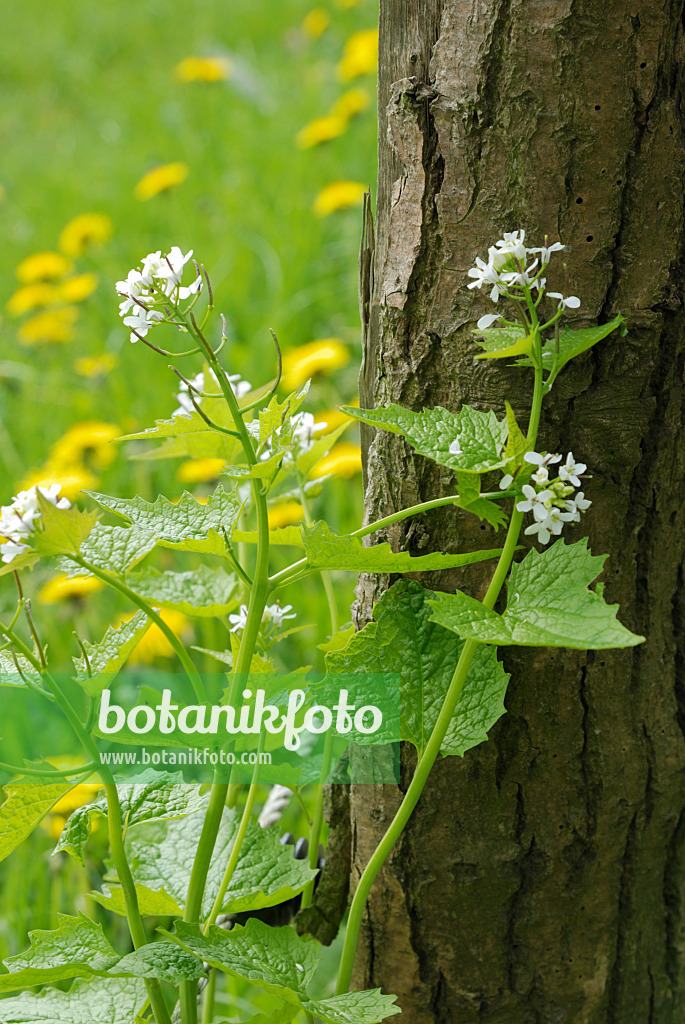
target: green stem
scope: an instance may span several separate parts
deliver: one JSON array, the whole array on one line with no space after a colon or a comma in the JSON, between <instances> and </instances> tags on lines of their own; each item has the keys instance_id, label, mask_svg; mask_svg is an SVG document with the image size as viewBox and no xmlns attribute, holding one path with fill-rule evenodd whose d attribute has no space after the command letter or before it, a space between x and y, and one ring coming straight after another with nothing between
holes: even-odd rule
<instances>
[{"instance_id":1,"label":"green stem","mask_svg":"<svg viewBox=\"0 0 685 1024\"><path fill-rule=\"evenodd\" d=\"M181 641L151 605L120 580L85 560L79 555L72 555L72 559L95 576L124 595L141 610L158 626L177 654L188 675L198 700L205 703L207 696L203 681Z\"/></svg>"},{"instance_id":2,"label":"green stem","mask_svg":"<svg viewBox=\"0 0 685 1024\"><path fill-rule=\"evenodd\" d=\"M12 631L0 623L0 630L24 655L34 667L41 672L58 705L68 720L88 757L98 765L98 770L103 780L107 799L109 835L112 858L125 898L127 921L135 949L147 943L147 938L139 909L135 887L123 844L121 812L116 785L109 768L102 764L98 748L92 738L84 729L78 716L58 682L42 667L40 661ZM172 1024L166 1005L159 980L146 979L146 986L149 998L157 1024Z\"/></svg>"},{"instance_id":3,"label":"green stem","mask_svg":"<svg viewBox=\"0 0 685 1024\"><path fill-rule=\"evenodd\" d=\"M216 970L211 970L208 980L207 986L204 992L203 999L202 1024L212 1024L214 1017L214 1011L215 995L217 974Z\"/></svg>"},{"instance_id":4,"label":"green stem","mask_svg":"<svg viewBox=\"0 0 685 1024\"><path fill-rule=\"evenodd\" d=\"M478 640L466 639L440 713L397 813L370 859L362 874L351 902L339 971L336 994L348 992L364 909L373 883L407 823L420 797L432 767L439 753L463 688L475 653L479 645ZM524 514L515 509L512 513L504 546L483 602L485 608L493 609L513 561ZM528 438L529 444L534 447L539 422L543 389L541 366L535 368L535 383ZM534 328L538 327L534 307L531 312ZM540 345L539 332L535 343Z\"/></svg>"}]
</instances>

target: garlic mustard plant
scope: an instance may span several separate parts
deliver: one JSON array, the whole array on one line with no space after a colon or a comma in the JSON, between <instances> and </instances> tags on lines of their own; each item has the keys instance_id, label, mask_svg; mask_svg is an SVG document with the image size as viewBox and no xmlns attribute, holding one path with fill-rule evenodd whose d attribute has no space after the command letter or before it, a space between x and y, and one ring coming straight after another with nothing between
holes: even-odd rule
<instances>
[{"instance_id":1,"label":"garlic mustard plant","mask_svg":"<svg viewBox=\"0 0 685 1024\"><path fill-rule=\"evenodd\" d=\"M275 1021L300 1014L332 1024L374 1024L398 1012L393 996L377 991L348 992L368 892L410 817L438 755L459 756L483 741L502 713L508 679L497 650L510 645L600 649L630 647L644 640L617 621L617 607L605 603L601 587L592 589L606 558L592 555L579 529L592 505L592 476L580 454L547 452L537 441L544 398L567 363L613 333L626 334L622 315L601 326L572 327L565 319L581 307L578 297L546 289L564 245L558 241L530 246L522 229L494 241L468 272L463 285L495 308L481 315L474 329L479 359L506 359L532 378L530 406L521 425L508 401L498 410L386 407L333 411L330 429L304 408L308 384L298 378L291 394L282 394L280 349L276 337L273 368L256 387L240 378L223 318L215 324L211 283L205 269L179 248L150 253L116 285L122 319L132 338L159 353L175 374L177 407L168 418L123 439L149 443L209 463L221 482L205 500L121 498L90 491L99 512L72 507L57 483L21 491L1 512L0 575L12 576L18 589L17 610L10 622L0 621L2 671L64 715L83 751L83 762L63 770L41 761L0 767L12 776L0 814L9 828L0 854L7 855L60 797L85 778L100 779L105 790L61 824L56 848L82 863L91 830L100 818L107 822L112 877L97 901L126 918L134 951L122 957L88 916L60 918L57 929L34 936L30 969L11 958L0 981L7 1020L87 1019L76 1005L106 999L108 1022L127 1024L148 1009L156 1024L216 1021L215 976L222 971L269 993ZM396 687L397 736L417 748L417 764L394 819L363 870L350 905L334 998L313 1000L310 983L322 954L314 938L302 938L287 921L299 904L299 931L310 928L323 824L323 787L341 767L336 745L387 743L357 716L352 698L369 678ZM312 513L340 437L354 419L401 436L414 451L452 473L454 489L339 535ZM326 610L325 675L319 693L338 682L336 716L322 698L306 706L305 666L288 664L270 712L282 712L298 755L271 774L263 756L273 750L273 713L266 733L254 726L258 746L244 778L236 708L279 663L282 639L299 628L297 586L318 578ZM61 588L70 580L110 587L132 608L96 643L80 637L68 689L52 672L23 588L31 582L22 572L40 560L57 560ZM174 727L209 750L211 722L226 716L226 739L212 738L213 772L209 788L157 768L127 783L103 756L103 740L120 728L136 743L158 711L158 731L141 737L158 758ZM356 633L342 627L331 572L402 574L453 569L480 562L493 566L485 596L437 592L405 577L388 589L375 607L375 620ZM437 552L416 556L362 540L403 520L446 505L476 517L505 538L485 550ZM112 682L151 626L179 662L191 699L143 692L127 715ZM306 806L310 821L307 856L294 856L277 838L277 826L292 794ZM214 617L225 649L197 652L169 622L191 616ZM207 677L198 670L198 652L222 664L222 703L211 704ZM161 547L168 561L181 551L184 565L162 571L145 559ZM375 689L362 702L376 725ZM151 930L160 919L173 919L173 929ZM437 668L428 678L421 668L427 656ZM290 563L282 548L294 545L300 550ZM179 1001L172 1012L161 984ZM272 787L259 815L262 785ZM78 976L68 993L55 985ZM345 456L358 468L358 448Z\"/></svg>"}]
</instances>

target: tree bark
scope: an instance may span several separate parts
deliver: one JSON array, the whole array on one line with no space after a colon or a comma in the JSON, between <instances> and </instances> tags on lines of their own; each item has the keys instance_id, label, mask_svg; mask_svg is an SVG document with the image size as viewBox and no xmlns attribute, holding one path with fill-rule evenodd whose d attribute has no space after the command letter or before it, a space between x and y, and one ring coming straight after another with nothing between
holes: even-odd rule
<instances>
[{"instance_id":1,"label":"tree bark","mask_svg":"<svg viewBox=\"0 0 685 1024\"><path fill-rule=\"evenodd\" d=\"M468 268L504 231L525 227L530 238L564 241L569 247L550 275L550 287L582 297L575 326L603 323L620 309L628 319L629 335L615 334L564 370L543 408L539 449L572 452L593 471L586 492L594 506L568 539L589 533L593 553L610 553L604 575L608 602L620 601L622 622L649 639L643 647L615 653L511 648L503 656L511 677L506 714L485 743L461 758L440 759L402 841L372 890L354 981L395 993L410 1024L678 1024L685 1018L685 662L683 577L685 452L682 442L685 315L682 308L685 162L682 94L683 0L381 0L379 104L379 171L375 254L362 286L365 352L360 391L363 408L394 401L414 409L441 404L456 412L464 402L501 411L506 397L524 420L532 386L527 373L499 362L474 362L473 321L488 308L480 293L466 290ZM369 520L455 489L449 471L415 456L399 436L366 433L366 513ZM440 510L375 536L414 553L495 545L502 540L467 515ZM352 886L401 799L401 787L352 787ZM461 589L481 597L492 567L421 577L433 589ZM361 579L356 617L365 622L388 577ZM407 751L403 771L409 779L414 755Z\"/></svg>"}]
</instances>

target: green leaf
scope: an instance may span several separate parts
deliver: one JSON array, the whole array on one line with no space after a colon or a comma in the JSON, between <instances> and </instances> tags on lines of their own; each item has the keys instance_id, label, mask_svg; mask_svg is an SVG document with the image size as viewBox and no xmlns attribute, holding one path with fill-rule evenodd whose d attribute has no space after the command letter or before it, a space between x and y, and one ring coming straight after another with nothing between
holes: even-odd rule
<instances>
[{"instance_id":1,"label":"green leaf","mask_svg":"<svg viewBox=\"0 0 685 1024\"><path fill-rule=\"evenodd\" d=\"M572 359L586 351L618 329L623 337L627 333L625 318L619 313L614 319L605 324L595 327L575 330L565 327L560 334L557 353L557 341L553 338L547 341L543 347L542 354L544 367L553 369L554 378L562 367Z\"/></svg>"},{"instance_id":2,"label":"green leaf","mask_svg":"<svg viewBox=\"0 0 685 1024\"><path fill-rule=\"evenodd\" d=\"M206 798L200 794L199 787L185 784L182 773L168 773L152 771L140 774L138 780L120 784L117 787L123 825L126 832L141 824L178 818L202 810L206 805ZM67 821L54 852L67 851L83 864L83 854L93 819L107 816L107 799L104 793L96 801L76 809Z\"/></svg>"},{"instance_id":3,"label":"green leaf","mask_svg":"<svg viewBox=\"0 0 685 1024\"><path fill-rule=\"evenodd\" d=\"M35 564L39 559L39 555L33 550L28 550L17 556L8 563L0 563L0 577L20 570L24 568L32 569Z\"/></svg>"},{"instance_id":4,"label":"green leaf","mask_svg":"<svg viewBox=\"0 0 685 1024\"><path fill-rule=\"evenodd\" d=\"M587 538L569 546L561 539L542 552L532 548L521 562L513 566L507 585L507 608L502 616L463 594L439 594L432 600L434 620L463 637L494 644L574 648L582 650L631 647L643 642L644 638L629 631L616 620L618 606L605 604L600 593L586 589L601 572L607 556L592 556L587 546Z\"/></svg>"},{"instance_id":5,"label":"green leaf","mask_svg":"<svg viewBox=\"0 0 685 1024\"><path fill-rule=\"evenodd\" d=\"M522 334L522 328L491 328L476 332L482 338L477 342L485 351L477 355L476 359L496 359L528 355L532 352L535 338L534 332L527 336Z\"/></svg>"},{"instance_id":6,"label":"green leaf","mask_svg":"<svg viewBox=\"0 0 685 1024\"><path fill-rule=\"evenodd\" d=\"M76 679L90 696L98 696L109 684L125 663L150 625L150 620L141 609L131 619L116 626L109 626L100 642L95 645L83 640L83 646L88 658L88 665L85 656L73 659L77 672ZM87 668L90 664L90 674Z\"/></svg>"},{"instance_id":7,"label":"green leaf","mask_svg":"<svg viewBox=\"0 0 685 1024\"><path fill-rule=\"evenodd\" d=\"M135 887L140 914L144 917L177 917L181 911L176 900L167 894L163 889L154 891L136 882ZM124 917L127 913L125 897L122 888L117 885L103 885L101 892L94 891L89 894L90 898L109 911Z\"/></svg>"},{"instance_id":8,"label":"green leaf","mask_svg":"<svg viewBox=\"0 0 685 1024\"><path fill-rule=\"evenodd\" d=\"M0 687L27 687L22 675L29 678L34 687L44 690L40 673L36 670L25 656L18 652L13 653L11 649L0 650ZM39 656L34 644L34 655Z\"/></svg>"},{"instance_id":9,"label":"green leaf","mask_svg":"<svg viewBox=\"0 0 685 1024\"><path fill-rule=\"evenodd\" d=\"M4 788L5 800L0 809L0 861L4 859L30 835L61 797L74 788L74 784L65 782L46 784L42 782L32 783L18 779L6 784Z\"/></svg>"},{"instance_id":10,"label":"green leaf","mask_svg":"<svg viewBox=\"0 0 685 1024\"><path fill-rule=\"evenodd\" d=\"M178 610L190 616L213 617L226 614L235 608L237 584L236 578L222 569L201 565L197 568L184 572L160 571L150 566L136 573L127 575L126 583L133 591L155 605Z\"/></svg>"},{"instance_id":11,"label":"green leaf","mask_svg":"<svg viewBox=\"0 0 685 1024\"><path fill-rule=\"evenodd\" d=\"M142 978L157 978L177 986L181 981L198 979L205 974L202 962L173 943L163 941L150 943L139 948L121 959L110 973L116 975L122 974Z\"/></svg>"},{"instance_id":12,"label":"green leaf","mask_svg":"<svg viewBox=\"0 0 685 1024\"><path fill-rule=\"evenodd\" d=\"M285 455L284 451L278 451L266 459L257 461L253 466L241 465L237 465L227 466L221 471L221 475L234 479L244 481L254 479L268 480L276 474Z\"/></svg>"},{"instance_id":13,"label":"green leaf","mask_svg":"<svg viewBox=\"0 0 685 1024\"><path fill-rule=\"evenodd\" d=\"M130 528L114 527L97 522L81 546L80 553L85 560L100 569L117 576L125 576L128 570L144 558L155 547L155 539L153 535L136 526ZM87 574L75 563L66 558L64 568L76 574Z\"/></svg>"},{"instance_id":14,"label":"green leaf","mask_svg":"<svg viewBox=\"0 0 685 1024\"><path fill-rule=\"evenodd\" d=\"M67 992L48 987L37 994L27 992L1 1001L1 1017L4 1024L131 1024L147 1002L144 982L138 979L98 978L77 980Z\"/></svg>"},{"instance_id":15,"label":"green leaf","mask_svg":"<svg viewBox=\"0 0 685 1024\"><path fill-rule=\"evenodd\" d=\"M480 497L480 475L476 474L457 472L457 478L459 497L459 502L454 504L490 523L496 530L508 520L502 508L493 500Z\"/></svg>"},{"instance_id":16,"label":"green leaf","mask_svg":"<svg viewBox=\"0 0 685 1024\"><path fill-rule=\"evenodd\" d=\"M154 538L159 545L173 549L216 552L214 542L208 546L197 545L212 534L221 536L223 528L230 535L242 509L242 502L232 493L226 493L221 484L203 505L186 491L176 503L160 495L153 504L141 498L122 499L93 492L86 492L103 507L129 520L133 527Z\"/></svg>"},{"instance_id":17,"label":"green leaf","mask_svg":"<svg viewBox=\"0 0 685 1024\"><path fill-rule=\"evenodd\" d=\"M482 473L501 468L505 464L502 453L507 437L507 420L498 421L493 411L484 412L465 405L457 415L443 408L425 409L420 414L391 403L385 408L362 410L352 407L342 407L344 412L372 426L405 436L418 453L457 472L470 473ZM457 440L460 452L450 452L450 447Z\"/></svg>"},{"instance_id":18,"label":"green leaf","mask_svg":"<svg viewBox=\"0 0 685 1024\"><path fill-rule=\"evenodd\" d=\"M309 381L301 389L289 395L281 404L275 395L271 399L267 407L259 411L258 434L258 445L261 449L277 430L281 436L277 435L274 439L277 443L273 446L283 449L287 448L292 432L290 425L290 418L298 411L305 399L309 390Z\"/></svg>"},{"instance_id":19,"label":"green leaf","mask_svg":"<svg viewBox=\"0 0 685 1024\"><path fill-rule=\"evenodd\" d=\"M39 555L46 556L73 554L78 552L83 542L97 521L97 513L82 511L73 506L65 509L58 508L38 491L38 502L41 514L40 521L41 528L35 532L35 549Z\"/></svg>"},{"instance_id":20,"label":"green leaf","mask_svg":"<svg viewBox=\"0 0 685 1024\"><path fill-rule=\"evenodd\" d=\"M280 545L294 546L302 548L303 544L299 526L292 526L282 527L269 531L269 546ZM246 531L237 529L233 531L232 540L237 543L249 543L256 544L258 540L258 535L257 531Z\"/></svg>"},{"instance_id":21,"label":"green leaf","mask_svg":"<svg viewBox=\"0 0 685 1024\"><path fill-rule=\"evenodd\" d=\"M300 453L296 459L296 468L303 478L306 478L320 460L329 452L351 423L352 421L342 424L335 429L315 439L309 449Z\"/></svg>"},{"instance_id":22,"label":"green leaf","mask_svg":"<svg viewBox=\"0 0 685 1024\"><path fill-rule=\"evenodd\" d=\"M476 501L480 496L480 490L481 480L479 474L465 473L459 472L457 475L457 482L460 502L464 507L468 507L471 503Z\"/></svg>"},{"instance_id":23,"label":"green leaf","mask_svg":"<svg viewBox=\"0 0 685 1024\"><path fill-rule=\"evenodd\" d=\"M505 402L506 411L509 434L506 448L507 468L510 473L514 472L516 468L522 464L524 456L529 449L529 445L526 437L521 431L519 427L513 410L509 402Z\"/></svg>"},{"instance_id":24,"label":"green leaf","mask_svg":"<svg viewBox=\"0 0 685 1024\"><path fill-rule=\"evenodd\" d=\"M170 899L176 909L166 913L181 914L184 905L193 862L203 825L203 814L192 814L181 819L145 824L129 831L126 838L126 847L135 883L150 893L161 893L163 903L168 909ZM283 846L273 832L253 824L248 827L235 871L227 892L223 911L234 913L256 910L275 905L298 894L317 873L306 862L295 860L290 849ZM224 870L239 826L240 814L227 811L221 823L204 894L203 916L208 914L218 893ZM114 888L99 903L118 913L124 907L119 893ZM151 899L143 890L143 905L149 906ZM206 795L202 807L206 806Z\"/></svg>"},{"instance_id":25,"label":"green leaf","mask_svg":"<svg viewBox=\"0 0 685 1024\"><path fill-rule=\"evenodd\" d=\"M176 922L173 934L162 932L189 952L214 967L252 984L296 1007L301 1007L311 1015L328 1024L375 1024L400 1011L394 1003L394 997L381 994L380 990L354 992L321 1000L310 999L306 990L317 968L319 958L318 947L313 941L300 939L291 927L273 928L256 919L250 919L245 926L235 926L229 933L213 925L204 936L198 925ZM277 1012L276 1021L281 1019Z\"/></svg>"},{"instance_id":26,"label":"green leaf","mask_svg":"<svg viewBox=\"0 0 685 1024\"><path fill-rule=\"evenodd\" d=\"M80 975L90 976L97 973L103 974L120 960L120 956L113 948L105 936L101 926L80 914L76 917L58 914L58 929L49 931L39 930L29 932L30 949L6 960L5 965L10 974L0 976L0 993L28 988L41 984L50 984Z\"/></svg>"},{"instance_id":27,"label":"green leaf","mask_svg":"<svg viewBox=\"0 0 685 1024\"><path fill-rule=\"evenodd\" d=\"M379 988L374 990L354 991L321 1000L307 1000L304 1004L306 1011L315 1019L332 1024L376 1024L391 1016L401 1012L401 1008L395 1004L395 995L383 994Z\"/></svg>"},{"instance_id":28,"label":"green leaf","mask_svg":"<svg viewBox=\"0 0 685 1024\"><path fill-rule=\"evenodd\" d=\"M326 657L327 668L333 679L339 673L398 674L400 681L400 736L414 745L421 754L436 722L463 647L463 641L446 642L444 631L431 619L432 609L430 602L440 595L421 587L416 581L402 580L389 589L374 607L374 620L351 637L343 649L330 651ZM474 658L456 710L442 746L442 754L460 754L485 740L489 730L505 711L503 700L509 678L498 661L494 648L480 647Z\"/></svg>"},{"instance_id":29,"label":"green leaf","mask_svg":"<svg viewBox=\"0 0 685 1024\"><path fill-rule=\"evenodd\" d=\"M501 554L498 549L469 553L444 555L438 552L421 556L412 556L406 552L393 552L389 543L383 543L365 547L360 538L352 536L339 536L333 533L325 522L317 522L310 525L303 524L301 528L308 568L314 569L335 569L360 572L397 573L445 569L482 561L497 557Z\"/></svg>"}]
</instances>

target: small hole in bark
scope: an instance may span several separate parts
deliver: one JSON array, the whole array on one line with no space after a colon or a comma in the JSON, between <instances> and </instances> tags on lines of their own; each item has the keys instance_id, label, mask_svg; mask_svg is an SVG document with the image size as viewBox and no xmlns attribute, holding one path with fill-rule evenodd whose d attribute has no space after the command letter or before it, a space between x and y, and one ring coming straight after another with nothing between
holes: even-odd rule
<instances>
[{"instance_id":1,"label":"small hole in bark","mask_svg":"<svg viewBox=\"0 0 685 1024\"><path fill-rule=\"evenodd\" d=\"M606 169L602 169L601 173L602 175L606 174Z\"/></svg>"},{"instance_id":2,"label":"small hole in bark","mask_svg":"<svg viewBox=\"0 0 685 1024\"><path fill-rule=\"evenodd\" d=\"M595 111L597 111L601 110L601 105L597 104L594 107Z\"/></svg>"},{"instance_id":3,"label":"small hole in bark","mask_svg":"<svg viewBox=\"0 0 685 1024\"><path fill-rule=\"evenodd\" d=\"M418 60L418 54L414 53L410 55L410 61L415 64Z\"/></svg>"},{"instance_id":4,"label":"small hole in bark","mask_svg":"<svg viewBox=\"0 0 685 1024\"><path fill-rule=\"evenodd\" d=\"M616 182L616 184L619 186L623 184L622 179L618 179Z\"/></svg>"},{"instance_id":5,"label":"small hole in bark","mask_svg":"<svg viewBox=\"0 0 685 1024\"><path fill-rule=\"evenodd\" d=\"M592 242L593 240L593 235L588 235L586 239L587 242Z\"/></svg>"},{"instance_id":6,"label":"small hole in bark","mask_svg":"<svg viewBox=\"0 0 685 1024\"><path fill-rule=\"evenodd\" d=\"M578 204L582 204L584 201L582 197L578 197L576 200L577 205Z\"/></svg>"},{"instance_id":7,"label":"small hole in bark","mask_svg":"<svg viewBox=\"0 0 685 1024\"><path fill-rule=\"evenodd\" d=\"M647 65L646 62L641 62L640 64L640 68L643 69L645 69Z\"/></svg>"}]
</instances>

